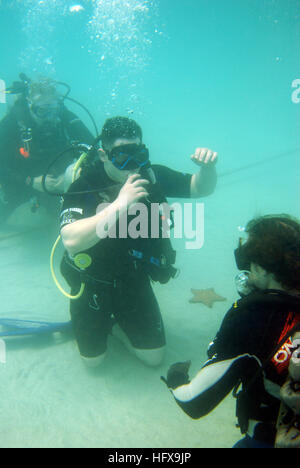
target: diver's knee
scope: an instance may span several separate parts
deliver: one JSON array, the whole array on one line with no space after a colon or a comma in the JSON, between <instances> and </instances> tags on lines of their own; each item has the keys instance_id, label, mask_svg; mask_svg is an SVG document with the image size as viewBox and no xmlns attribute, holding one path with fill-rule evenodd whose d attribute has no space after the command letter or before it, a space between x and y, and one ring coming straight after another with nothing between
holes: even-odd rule
<instances>
[{"instance_id":1,"label":"diver's knee","mask_svg":"<svg viewBox=\"0 0 300 468\"><path fill-rule=\"evenodd\" d=\"M103 362L105 358L106 354L107 353L105 353L101 355L96 357L85 357L81 355L81 358L84 363L86 367L91 368L96 368L100 366Z\"/></svg>"},{"instance_id":2,"label":"diver's knee","mask_svg":"<svg viewBox=\"0 0 300 468\"><path fill-rule=\"evenodd\" d=\"M142 361L146 365L151 367L155 367L159 366L162 362L164 357L165 351L165 346L160 348L154 349L134 349L134 352L137 358Z\"/></svg>"}]
</instances>

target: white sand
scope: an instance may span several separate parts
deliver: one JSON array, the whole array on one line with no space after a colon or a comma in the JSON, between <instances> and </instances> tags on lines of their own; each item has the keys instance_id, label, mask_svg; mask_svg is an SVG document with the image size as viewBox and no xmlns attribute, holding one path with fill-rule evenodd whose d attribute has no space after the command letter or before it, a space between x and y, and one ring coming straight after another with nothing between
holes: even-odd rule
<instances>
[{"instance_id":1,"label":"white sand","mask_svg":"<svg viewBox=\"0 0 300 468\"><path fill-rule=\"evenodd\" d=\"M0 395L0 447L104 447L109 448L170 447L230 447L241 437L235 426L235 403L231 395L208 416L198 421L193 421L181 411L160 379L171 364L179 360L192 359L191 375L197 372L206 358L206 348L218 329L223 316L237 296L233 280L236 272L232 254L238 235L236 227L244 223L259 211L260 213L288 211L295 215L296 205L291 204L295 194L296 174L292 176L291 184L285 187L285 197L272 188L281 181L280 174L269 181L269 186L265 186L263 172L254 180L251 173L248 180L229 186L231 179L221 180L219 190L205 202L206 214L205 220L206 236L204 247L199 251L185 251L181 240L175 242L179 249L178 260L182 275L167 285L155 287L165 322L168 344L165 361L159 369L149 369L138 361L115 339L110 339L108 356L102 368L95 371L87 370L81 361L74 341L35 338L7 341L7 363L0 365L1 378ZM1 316L6 317L62 321L69 320L68 301L56 288L50 275L48 264L50 249L55 239L55 229L46 229L0 242L1 260ZM191 287L198 289L212 287L228 301L214 304L213 310L199 304L188 304ZM24 208L10 220L11 230L24 228ZM40 215L32 215L25 224L29 226L41 222L45 225L45 219ZM61 254L60 247L54 264L58 267ZM232 181L239 181L237 175Z\"/></svg>"}]
</instances>

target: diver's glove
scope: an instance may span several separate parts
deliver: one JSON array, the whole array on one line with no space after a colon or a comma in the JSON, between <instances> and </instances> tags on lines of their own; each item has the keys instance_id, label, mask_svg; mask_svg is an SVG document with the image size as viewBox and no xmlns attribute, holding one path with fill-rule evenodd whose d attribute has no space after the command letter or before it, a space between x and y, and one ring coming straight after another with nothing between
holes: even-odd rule
<instances>
[{"instance_id":1,"label":"diver's glove","mask_svg":"<svg viewBox=\"0 0 300 468\"><path fill-rule=\"evenodd\" d=\"M179 362L172 365L169 369L167 375L167 379L163 376L161 376L161 380L171 389L175 389L180 386L188 384L190 382L188 373L191 363L191 361L186 361L184 362Z\"/></svg>"}]
</instances>

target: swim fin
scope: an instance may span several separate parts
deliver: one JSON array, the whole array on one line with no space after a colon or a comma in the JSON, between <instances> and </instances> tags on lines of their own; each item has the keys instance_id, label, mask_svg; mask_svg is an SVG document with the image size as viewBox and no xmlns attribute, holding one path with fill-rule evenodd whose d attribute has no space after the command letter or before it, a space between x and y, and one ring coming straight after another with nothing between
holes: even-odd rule
<instances>
[{"instance_id":1,"label":"swim fin","mask_svg":"<svg viewBox=\"0 0 300 468\"><path fill-rule=\"evenodd\" d=\"M67 331L71 330L71 322L46 322L40 321L22 320L7 318L0 318L0 327L4 327L4 331L0 331L0 337L19 336L33 335L40 334L50 334L56 332Z\"/></svg>"}]
</instances>

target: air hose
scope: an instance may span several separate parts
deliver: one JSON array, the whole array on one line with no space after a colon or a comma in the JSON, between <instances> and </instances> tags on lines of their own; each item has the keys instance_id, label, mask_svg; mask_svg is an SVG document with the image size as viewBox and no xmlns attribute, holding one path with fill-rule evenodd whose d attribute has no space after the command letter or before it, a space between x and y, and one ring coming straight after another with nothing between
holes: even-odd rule
<instances>
[{"instance_id":1,"label":"air hose","mask_svg":"<svg viewBox=\"0 0 300 468\"><path fill-rule=\"evenodd\" d=\"M62 294L68 298L72 300L76 300L80 298L82 295L84 291L85 287L85 283L81 284L79 292L75 295L73 296L65 291L58 281L54 271L54 264L53 266L54 260L54 255L56 248L58 244L61 239L61 235L59 235L56 240L51 251L50 258L50 269L53 280L55 284Z\"/></svg>"},{"instance_id":2,"label":"air hose","mask_svg":"<svg viewBox=\"0 0 300 468\"><path fill-rule=\"evenodd\" d=\"M62 294L68 298L72 300L76 300L80 298L84 291L85 287L85 283L81 283L80 289L78 293L74 296L66 292L63 288L59 283L55 274L54 267L54 256L57 246L61 239L61 235L59 235L56 240L52 248L50 256L50 269L53 280L55 284ZM84 269L88 267L91 263L90 257L85 254L84 261L82 259L83 254L79 254L75 256L74 261L80 269ZM75 164L73 170L72 182L75 182L77 174L83 162L89 153L87 151L80 156L78 160ZM45 185L45 178L43 182Z\"/></svg>"}]
</instances>

